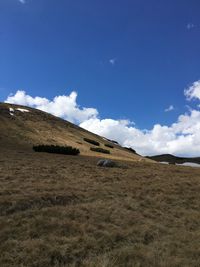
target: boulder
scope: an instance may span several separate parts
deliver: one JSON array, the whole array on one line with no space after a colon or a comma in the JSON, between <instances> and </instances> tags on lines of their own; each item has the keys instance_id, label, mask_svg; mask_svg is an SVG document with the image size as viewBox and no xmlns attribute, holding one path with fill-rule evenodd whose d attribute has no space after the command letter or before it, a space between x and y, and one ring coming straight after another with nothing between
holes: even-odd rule
<instances>
[{"instance_id":1,"label":"boulder","mask_svg":"<svg viewBox=\"0 0 200 267\"><path fill-rule=\"evenodd\" d=\"M98 166L102 167L104 163L105 160L101 159L103 160L99 160L97 163L97 167Z\"/></svg>"},{"instance_id":2,"label":"boulder","mask_svg":"<svg viewBox=\"0 0 200 267\"><path fill-rule=\"evenodd\" d=\"M97 166L104 167L116 167L117 166L116 162L112 161L113 160L101 159L103 160L99 160L97 163Z\"/></svg>"}]
</instances>

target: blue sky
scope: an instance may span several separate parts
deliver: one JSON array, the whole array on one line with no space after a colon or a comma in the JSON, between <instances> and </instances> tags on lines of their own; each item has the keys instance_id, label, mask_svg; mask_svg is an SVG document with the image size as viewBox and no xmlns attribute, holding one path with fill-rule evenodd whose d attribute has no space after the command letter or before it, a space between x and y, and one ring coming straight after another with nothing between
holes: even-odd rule
<instances>
[{"instance_id":1,"label":"blue sky","mask_svg":"<svg viewBox=\"0 0 200 267\"><path fill-rule=\"evenodd\" d=\"M152 129L157 124L168 126L177 121L177 117L188 111L187 104L193 108L196 104L195 100L188 103L184 94L184 90L200 79L200 64L199 55L200 33L200 0L118 0L112 1L98 0L20 0L0 0L0 101L4 101L10 93L14 94L18 90L23 90L32 97L40 96L50 99L60 95L68 95L75 90L78 94L78 104L85 107L92 107L98 110L100 118L110 118L114 120L127 119L134 122L138 129ZM164 112L172 104L171 111Z\"/></svg>"}]
</instances>

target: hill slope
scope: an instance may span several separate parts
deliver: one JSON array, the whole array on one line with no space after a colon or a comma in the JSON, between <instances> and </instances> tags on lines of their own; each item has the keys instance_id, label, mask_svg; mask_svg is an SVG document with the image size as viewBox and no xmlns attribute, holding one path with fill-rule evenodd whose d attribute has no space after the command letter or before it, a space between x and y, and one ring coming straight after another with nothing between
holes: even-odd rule
<instances>
[{"instance_id":1,"label":"hill slope","mask_svg":"<svg viewBox=\"0 0 200 267\"><path fill-rule=\"evenodd\" d=\"M200 157L189 158L185 157L179 157L169 154L161 154L163 155L158 155L147 157L148 158L158 162L167 162L173 164L182 164L187 162L188 163L193 163L200 164Z\"/></svg>"},{"instance_id":2,"label":"hill slope","mask_svg":"<svg viewBox=\"0 0 200 267\"><path fill-rule=\"evenodd\" d=\"M96 154L89 150L90 144L83 141L84 136L100 142L102 148L106 140L88 132L72 124L40 111L23 107L1 104L0 111L0 256L0 266L7 267L103 267L141 266L146 267L178 267L199 266L200 220L199 204L200 200L200 188L199 169L168 165L133 161L142 158L116 145L112 151L110 157L129 159L129 162L120 162L119 168L102 168L96 165L97 159L91 156ZM89 157L42 153L35 153L32 149L32 144L46 142L80 145L81 153L90 153Z\"/></svg>"},{"instance_id":3,"label":"hill slope","mask_svg":"<svg viewBox=\"0 0 200 267\"><path fill-rule=\"evenodd\" d=\"M87 131L69 122L54 116L45 112L28 107L4 103L0 103L0 142L1 148L6 147L13 148L22 147L31 149L33 145L40 144L47 144L68 145L79 148L82 155L104 157L116 159L131 160L140 160L142 157L109 141L104 138ZM111 151L109 155L91 151L90 148L95 146L85 141L84 138L88 138L100 143L100 147ZM106 147L105 144L109 144L113 146L113 148ZM146 161L150 161L149 159L145 159Z\"/></svg>"},{"instance_id":4,"label":"hill slope","mask_svg":"<svg viewBox=\"0 0 200 267\"><path fill-rule=\"evenodd\" d=\"M199 209L200 197L200 188L199 169L160 164L153 164L141 162L122 162L125 168L102 168L97 166L95 157L78 156L78 157L44 153L37 154L32 151L13 150L0 154L0 266L6 267L125 267L139 266L144 267L194 267L199 265L200 223L200 213Z\"/></svg>"}]
</instances>

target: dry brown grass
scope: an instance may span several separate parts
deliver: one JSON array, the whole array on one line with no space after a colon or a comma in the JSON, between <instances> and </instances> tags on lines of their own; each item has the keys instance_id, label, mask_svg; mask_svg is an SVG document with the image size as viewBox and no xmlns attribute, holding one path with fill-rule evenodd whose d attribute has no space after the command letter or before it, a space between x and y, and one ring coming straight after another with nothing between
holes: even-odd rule
<instances>
[{"instance_id":1,"label":"dry brown grass","mask_svg":"<svg viewBox=\"0 0 200 267\"><path fill-rule=\"evenodd\" d=\"M72 146L80 150L81 155L99 157L101 153L89 150L92 145L84 140L84 138L93 140L99 143L101 149L105 149L105 144L109 143L114 147L110 149L110 154L103 155L103 157L120 160L124 160L125 159L131 161L139 160L141 156L134 154L118 145L108 141L101 137L85 130L71 123L47 113L28 107L26 107L4 103L0 103L0 146L1 148L3 143L12 148L17 145L23 146L31 149L33 145L43 144L48 145ZM18 107L28 109L29 112L16 111ZM9 108L15 109L14 116L10 115ZM148 159L144 159L147 161L152 161Z\"/></svg>"},{"instance_id":2,"label":"dry brown grass","mask_svg":"<svg viewBox=\"0 0 200 267\"><path fill-rule=\"evenodd\" d=\"M0 267L73 267L77 266L98 267L133 266L138 267L179 267L200 266L200 170L195 168L160 165L141 162L129 163L121 162L121 168L108 169L95 166L98 159L89 157L57 155L42 153L36 153L26 150L1 150L0 161Z\"/></svg>"}]
</instances>

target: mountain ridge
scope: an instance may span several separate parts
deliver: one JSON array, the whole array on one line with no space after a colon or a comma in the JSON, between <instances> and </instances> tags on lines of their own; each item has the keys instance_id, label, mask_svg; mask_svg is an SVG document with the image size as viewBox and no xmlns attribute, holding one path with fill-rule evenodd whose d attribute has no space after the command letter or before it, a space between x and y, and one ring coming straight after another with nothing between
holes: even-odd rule
<instances>
[{"instance_id":1,"label":"mountain ridge","mask_svg":"<svg viewBox=\"0 0 200 267\"><path fill-rule=\"evenodd\" d=\"M182 164L187 162L188 163L193 163L200 164L200 157L180 157L170 154L162 154L160 155L148 156L145 158L151 159L158 162L167 162L171 164Z\"/></svg>"}]
</instances>

